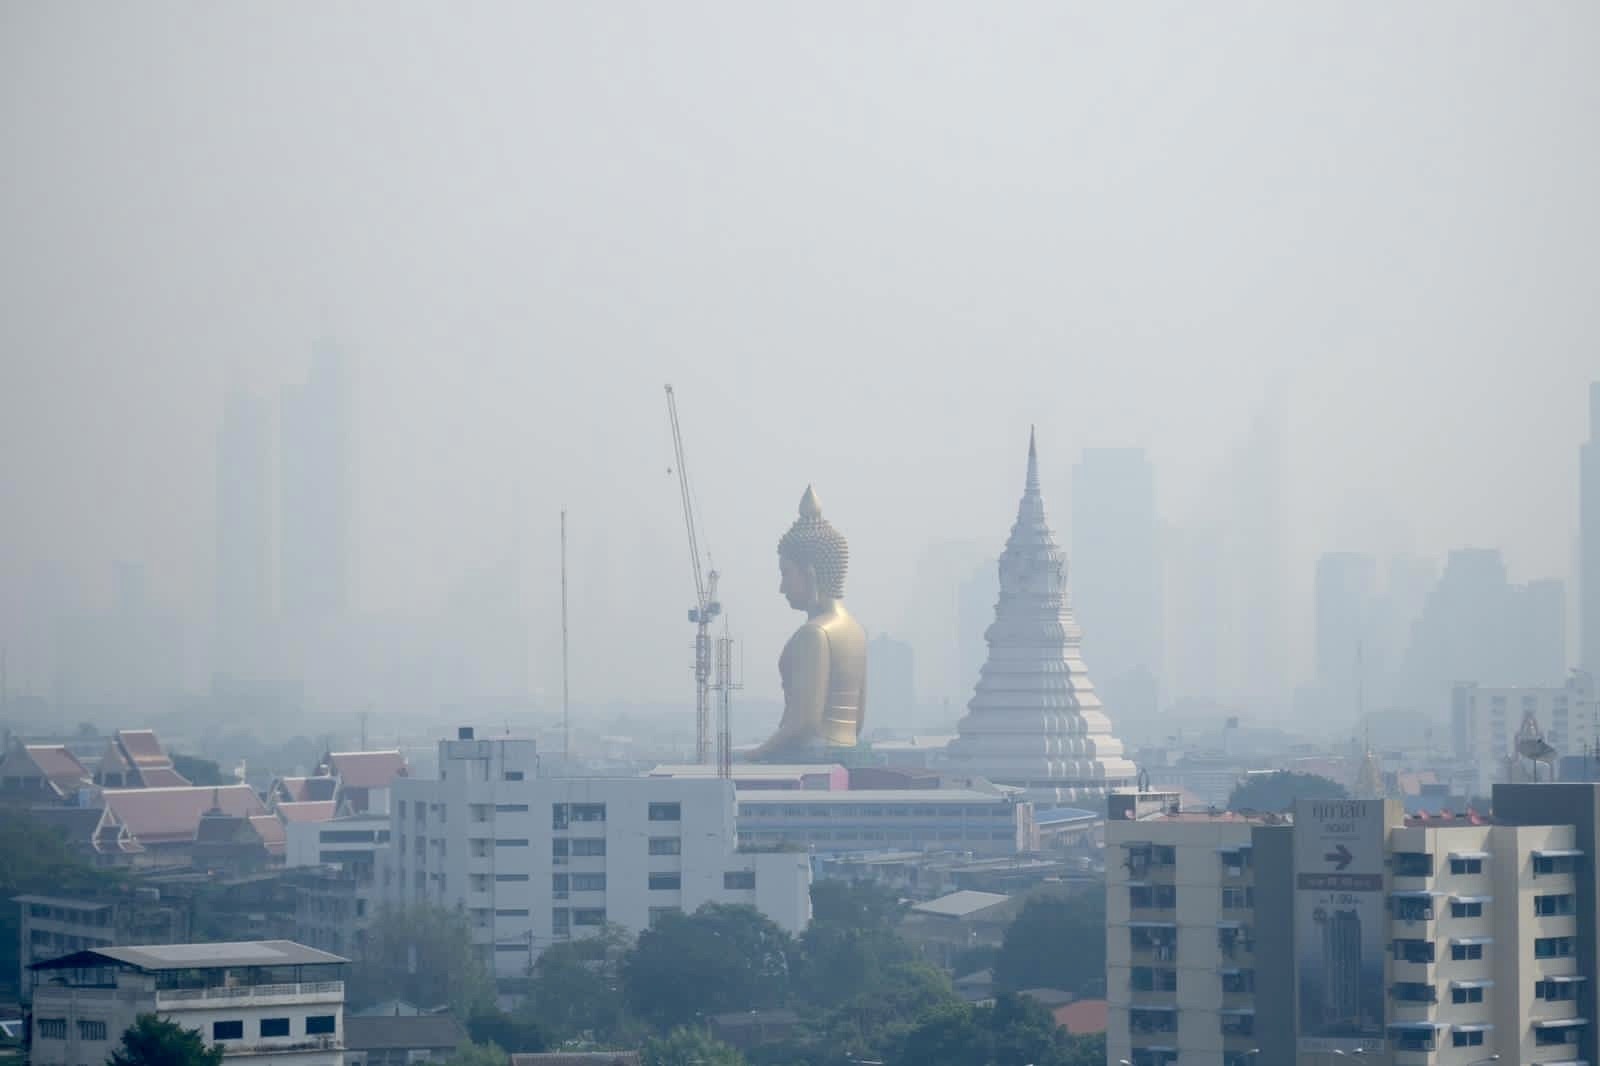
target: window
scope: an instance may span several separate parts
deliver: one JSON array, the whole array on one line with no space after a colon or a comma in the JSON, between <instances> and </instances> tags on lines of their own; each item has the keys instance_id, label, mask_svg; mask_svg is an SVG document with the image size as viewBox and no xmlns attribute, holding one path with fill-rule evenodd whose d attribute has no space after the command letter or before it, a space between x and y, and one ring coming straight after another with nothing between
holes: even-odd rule
<instances>
[{"instance_id":1,"label":"window","mask_svg":"<svg viewBox=\"0 0 1600 1066\"><path fill-rule=\"evenodd\" d=\"M725 890L753 890L756 886L756 873L752 871L730 871L724 873L723 882Z\"/></svg>"},{"instance_id":2,"label":"window","mask_svg":"<svg viewBox=\"0 0 1600 1066\"><path fill-rule=\"evenodd\" d=\"M1176 885L1140 885L1130 887L1130 906L1137 908L1171 909L1176 907Z\"/></svg>"},{"instance_id":3,"label":"window","mask_svg":"<svg viewBox=\"0 0 1600 1066\"><path fill-rule=\"evenodd\" d=\"M527 874L496 874L494 880L497 882L528 882L531 876ZM482 875L473 875L477 877Z\"/></svg>"},{"instance_id":4,"label":"window","mask_svg":"<svg viewBox=\"0 0 1600 1066\"><path fill-rule=\"evenodd\" d=\"M568 828L570 821L570 808L568 804L555 802L552 806L552 829L557 830L564 830Z\"/></svg>"},{"instance_id":5,"label":"window","mask_svg":"<svg viewBox=\"0 0 1600 1066\"><path fill-rule=\"evenodd\" d=\"M469 874L469 886L471 891L476 893L489 891L490 885L489 875L485 874ZM500 879L497 875L496 880Z\"/></svg>"},{"instance_id":6,"label":"window","mask_svg":"<svg viewBox=\"0 0 1600 1066\"><path fill-rule=\"evenodd\" d=\"M601 926L605 924L606 918L606 911L602 908L591 908L573 910L572 923L578 926Z\"/></svg>"},{"instance_id":7,"label":"window","mask_svg":"<svg viewBox=\"0 0 1600 1066\"><path fill-rule=\"evenodd\" d=\"M598 804L570 804L570 821L575 822L602 822L606 820L606 809L604 803Z\"/></svg>"},{"instance_id":8,"label":"window","mask_svg":"<svg viewBox=\"0 0 1600 1066\"><path fill-rule=\"evenodd\" d=\"M79 1020L77 1024L80 1040L93 1041L103 1041L107 1039L107 1023L102 1020Z\"/></svg>"},{"instance_id":9,"label":"window","mask_svg":"<svg viewBox=\"0 0 1600 1066\"><path fill-rule=\"evenodd\" d=\"M1169 866L1174 866L1176 861L1176 846L1164 845L1154 845L1151 850L1151 860L1152 865Z\"/></svg>"},{"instance_id":10,"label":"window","mask_svg":"<svg viewBox=\"0 0 1600 1066\"><path fill-rule=\"evenodd\" d=\"M1432 941L1417 939L1397 939L1392 942L1392 952L1396 960L1411 963L1432 964L1435 960L1435 945Z\"/></svg>"},{"instance_id":11,"label":"window","mask_svg":"<svg viewBox=\"0 0 1600 1066\"><path fill-rule=\"evenodd\" d=\"M1484 991L1482 987L1472 986L1474 987L1456 987L1452 989L1452 1003L1459 1004L1481 1003L1484 999Z\"/></svg>"},{"instance_id":12,"label":"window","mask_svg":"<svg viewBox=\"0 0 1600 1066\"><path fill-rule=\"evenodd\" d=\"M1254 969L1243 969L1235 971L1222 973L1222 988L1225 995L1251 994L1255 991ZM1176 972L1172 970L1172 988L1166 990L1176 990Z\"/></svg>"},{"instance_id":13,"label":"window","mask_svg":"<svg viewBox=\"0 0 1600 1066\"><path fill-rule=\"evenodd\" d=\"M526 847L530 844L527 838L496 838L495 843L496 847Z\"/></svg>"},{"instance_id":14,"label":"window","mask_svg":"<svg viewBox=\"0 0 1600 1066\"><path fill-rule=\"evenodd\" d=\"M528 917L530 913L528 909L524 908L510 908L506 909L496 909L494 913L496 917Z\"/></svg>"},{"instance_id":15,"label":"window","mask_svg":"<svg viewBox=\"0 0 1600 1066\"><path fill-rule=\"evenodd\" d=\"M648 919L650 927L654 927L668 915L676 913L681 913L681 908L668 906L663 907L650 907L648 910Z\"/></svg>"},{"instance_id":16,"label":"window","mask_svg":"<svg viewBox=\"0 0 1600 1066\"><path fill-rule=\"evenodd\" d=\"M1536 958L1542 958L1565 957L1574 954L1576 937L1564 936L1559 937L1535 938L1534 945Z\"/></svg>"},{"instance_id":17,"label":"window","mask_svg":"<svg viewBox=\"0 0 1600 1066\"><path fill-rule=\"evenodd\" d=\"M1481 900L1452 900L1451 905L1451 917L1456 918L1464 918L1481 917L1483 913L1483 905Z\"/></svg>"},{"instance_id":18,"label":"window","mask_svg":"<svg viewBox=\"0 0 1600 1066\"><path fill-rule=\"evenodd\" d=\"M648 890L677 890L681 888L681 876L677 873L650 873L648 877Z\"/></svg>"},{"instance_id":19,"label":"window","mask_svg":"<svg viewBox=\"0 0 1600 1066\"><path fill-rule=\"evenodd\" d=\"M496 804L494 810L498 813L523 813L528 812L530 808L528 804L509 804Z\"/></svg>"},{"instance_id":20,"label":"window","mask_svg":"<svg viewBox=\"0 0 1600 1066\"><path fill-rule=\"evenodd\" d=\"M524 780L524 775L523 771L508 771L503 772L503 779L507 781L520 781Z\"/></svg>"},{"instance_id":21,"label":"window","mask_svg":"<svg viewBox=\"0 0 1600 1066\"><path fill-rule=\"evenodd\" d=\"M1484 1042L1484 1033L1481 1029L1463 1031L1458 1028L1452 1034L1452 1046L1457 1047L1471 1047L1482 1046Z\"/></svg>"},{"instance_id":22,"label":"window","mask_svg":"<svg viewBox=\"0 0 1600 1066\"><path fill-rule=\"evenodd\" d=\"M1482 858L1456 858L1452 857L1450 861L1450 873L1454 875L1473 875L1482 873Z\"/></svg>"},{"instance_id":23,"label":"window","mask_svg":"<svg viewBox=\"0 0 1600 1066\"><path fill-rule=\"evenodd\" d=\"M1553 980L1540 980L1535 982L1534 998L1547 1001L1570 1001L1576 999L1578 982L1570 980L1563 981Z\"/></svg>"},{"instance_id":24,"label":"window","mask_svg":"<svg viewBox=\"0 0 1600 1066\"><path fill-rule=\"evenodd\" d=\"M1427 877L1433 875L1433 856L1429 853L1396 852L1393 856L1393 872L1395 876L1414 877Z\"/></svg>"},{"instance_id":25,"label":"window","mask_svg":"<svg viewBox=\"0 0 1600 1066\"><path fill-rule=\"evenodd\" d=\"M564 935L570 932L570 911L566 908L555 908L552 912L552 930L557 935Z\"/></svg>"},{"instance_id":26,"label":"window","mask_svg":"<svg viewBox=\"0 0 1600 1066\"><path fill-rule=\"evenodd\" d=\"M679 802L663 803L649 803L648 808L648 821L681 821L681 806Z\"/></svg>"},{"instance_id":27,"label":"window","mask_svg":"<svg viewBox=\"0 0 1600 1066\"><path fill-rule=\"evenodd\" d=\"M571 875L571 886L573 891L606 891L606 875L602 873L581 873Z\"/></svg>"},{"instance_id":28,"label":"window","mask_svg":"<svg viewBox=\"0 0 1600 1066\"><path fill-rule=\"evenodd\" d=\"M217 1021L212 1023L212 1041L231 1040L243 1039L243 1020L227 1020L225 1021Z\"/></svg>"},{"instance_id":29,"label":"window","mask_svg":"<svg viewBox=\"0 0 1600 1066\"><path fill-rule=\"evenodd\" d=\"M1579 1040L1579 1026L1546 1026L1535 1029L1535 1046L1557 1046L1571 1044L1577 1044Z\"/></svg>"},{"instance_id":30,"label":"window","mask_svg":"<svg viewBox=\"0 0 1600 1066\"><path fill-rule=\"evenodd\" d=\"M606 855L606 842L604 838L579 838L571 840L571 854L576 857L594 857Z\"/></svg>"},{"instance_id":31,"label":"window","mask_svg":"<svg viewBox=\"0 0 1600 1066\"><path fill-rule=\"evenodd\" d=\"M63 1040L67 1039L67 1020L63 1019L38 1019L37 1024L39 1035L42 1039Z\"/></svg>"},{"instance_id":32,"label":"window","mask_svg":"<svg viewBox=\"0 0 1600 1066\"><path fill-rule=\"evenodd\" d=\"M1437 1002L1437 991L1434 985L1418 982L1397 982L1391 988L1391 995L1394 1000L1408 1002L1423 1002L1432 1003Z\"/></svg>"},{"instance_id":33,"label":"window","mask_svg":"<svg viewBox=\"0 0 1600 1066\"><path fill-rule=\"evenodd\" d=\"M290 1020L286 1018L264 1018L259 1021L259 1036L264 1037L286 1037L290 1035Z\"/></svg>"},{"instance_id":34,"label":"window","mask_svg":"<svg viewBox=\"0 0 1600 1066\"><path fill-rule=\"evenodd\" d=\"M1462 961L1481 960L1483 956L1483 945L1479 943L1454 943L1451 948L1451 957L1453 961Z\"/></svg>"},{"instance_id":35,"label":"window","mask_svg":"<svg viewBox=\"0 0 1600 1066\"><path fill-rule=\"evenodd\" d=\"M483 858L488 857L489 851L489 840L485 838L469 838L469 856L475 858Z\"/></svg>"},{"instance_id":36,"label":"window","mask_svg":"<svg viewBox=\"0 0 1600 1066\"><path fill-rule=\"evenodd\" d=\"M1221 905L1223 909L1228 910L1248 909L1253 907L1253 888L1249 886L1241 887L1224 887L1221 891Z\"/></svg>"},{"instance_id":37,"label":"window","mask_svg":"<svg viewBox=\"0 0 1600 1066\"><path fill-rule=\"evenodd\" d=\"M1582 856L1561 854L1536 854L1533 859L1533 871L1535 875L1570 873L1575 872L1578 867L1578 861Z\"/></svg>"},{"instance_id":38,"label":"window","mask_svg":"<svg viewBox=\"0 0 1600 1066\"><path fill-rule=\"evenodd\" d=\"M328 1035L336 1032L336 1017L332 1015L315 1015L306 1017L305 1031L307 1035Z\"/></svg>"},{"instance_id":39,"label":"window","mask_svg":"<svg viewBox=\"0 0 1600 1066\"><path fill-rule=\"evenodd\" d=\"M1394 917L1398 920L1405 921L1423 921L1430 920L1434 917L1432 898L1402 897L1393 900Z\"/></svg>"},{"instance_id":40,"label":"window","mask_svg":"<svg viewBox=\"0 0 1600 1066\"><path fill-rule=\"evenodd\" d=\"M1177 971L1171 968L1142 966L1132 968L1130 976L1132 989L1139 991L1175 992L1177 987Z\"/></svg>"},{"instance_id":41,"label":"window","mask_svg":"<svg viewBox=\"0 0 1600 1066\"><path fill-rule=\"evenodd\" d=\"M1575 913L1575 896L1571 894L1554 894L1552 895L1539 895L1534 897L1534 911L1537 916L1550 916L1571 915Z\"/></svg>"},{"instance_id":42,"label":"window","mask_svg":"<svg viewBox=\"0 0 1600 1066\"><path fill-rule=\"evenodd\" d=\"M677 855L681 853L681 839L676 837L656 837L649 839L648 850L649 855Z\"/></svg>"},{"instance_id":43,"label":"window","mask_svg":"<svg viewBox=\"0 0 1600 1066\"><path fill-rule=\"evenodd\" d=\"M569 875L564 873L552 874L552 894L554 899L568 899L569 887Z\"/></svg>"},{"instance_id":44,"label":"window","mask_svg":"<svg viewBox=\"0 0 1600 1066\"><path fill-rule=\"evenodd\" d=\"M404 800L398 800L398 817L403 820L405 818L407 809L407 802Z\"/></svg>"},{"instance_id":45,"label":"window","mask_svg":"<svg viewBox=\"0 0 1600 1066\"><path fill-rule=\"evenodd\" d=\"M472 823L482 823L490 821L491 817L491 809L490 805L484 804L469 804L469 818Z\"/></svg>"},{"instance_id":46,"label":"window","mask_svg":"<svg viewBox=\"0 0 1600 1066\"><path fill-rule=\"evenodd\" d=\"M570 842L567 838L552 839L552 857L555 864L559 865L565 863L570 852Z\"/></svg>"}]
</instances>

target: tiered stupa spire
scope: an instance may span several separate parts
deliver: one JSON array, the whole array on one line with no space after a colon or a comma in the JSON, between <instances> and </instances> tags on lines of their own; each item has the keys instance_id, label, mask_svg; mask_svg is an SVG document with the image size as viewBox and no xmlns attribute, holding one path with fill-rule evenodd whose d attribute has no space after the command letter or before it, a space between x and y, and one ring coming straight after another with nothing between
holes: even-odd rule
<instances>
[{"instance_id":1,"label":"tiered stupa spire","mask_svg":"<svg viewBox=\"0 0 1600 1066\"><path fill-rule=\"evenodd\" d=\"M1080 652L1081 632L1073 617L1067 586L1067 562L1046 520L1039 481L1036 440L1030 431L1026 480L1016 519L999 562L1000 590L993 623L985 633L990 652L949 753L955 768L1002 784L1022 787L1041 808L1073 803L1099 806L1106 791L1135 784L1136 768L1125 756L1090 680Z\"/></svg>"}]
</instances>

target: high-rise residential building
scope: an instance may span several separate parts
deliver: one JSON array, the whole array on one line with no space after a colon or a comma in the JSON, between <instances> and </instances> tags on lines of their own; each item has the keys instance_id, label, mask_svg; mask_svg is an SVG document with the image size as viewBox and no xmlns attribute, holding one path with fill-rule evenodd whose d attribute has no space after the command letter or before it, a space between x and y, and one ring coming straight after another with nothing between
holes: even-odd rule
<instances>
[{"instance_id":1,"label":"high-rise residential building","mask_svg":"<svg viewBox=\"0 0 1600 1066\"><path fill-rule=\"evenodd\" d=\"M1473 795L1486 795L1493 783L1507 780L1508 761L1514 758L1518 730L1526 715L1533 715L1547 743L1554 747L1556 757L1593 757L1600 734L1600 705L1596 701L1595 679L1585 672L1573 671L1562 685L1542 687L1488 687L1469 682L1456 683L1452 692L1452 725L1455 757L1474 773Z\"/></svg>"},{"instance_id":2,"label":"high-rise residential building","mask_svg":"<svg viewBox=\"0 0 1600 1066\"><path fill-rule=\"evenodd\" d=\"M868 641L868 679L867 706L873 725L894 725L909 726L919 721L916 703L914 651L911 645L881 633Z\"/></svg>"},{"instance_id":3,"label":"high-rise residential building","mask_svg":"<svg viewBox=\"0 0 1600 1066\"><path fill-rule=\"evenodd\" d=\"M1469 815L1406 816L1399 803L1383 800L1300 800L1290 818L1180 812L1171 793L1113 794L1107 824L1109 1061L1145 1066L1325 1066L1354 1059L1403 1066L1481 1066L1495 1061L1546 1066L1594 1061L1596 922L1593 867L1600 785L1497 785L1492 818Z\"/></svg>"},{"instance_id":4,"label":"high-rise residential building","mask_svg":"<svg viewBox=\"0 0 1600 1066\"><path fill-rule=\"evenodd\" d=\"M457 739L439 742L438 779L400 778L393 783L389 849L378 861L380 900L394 905L429 904L465 910L476 948L499 980L524 979L533 960L550 944L596 934L609 922L639 932L670 910L692 911L706 902L750 903L789 932L798 933L810 920L810 866L803 851L740 851L733 780L714 778L540 778L534 741L515 738L478 739L464 728Z\"/></svg>"},{"instance_id":5,"label":"high-rise residential building","mask_svg":"<svg viewBox=\"0 0 1600 1066\"><path fill-rule=\"evenodd\" d=\"M1589 396L1589 440L1580 449L1580 518L1579 549L1580 641L1579 666L1600 677L1600 381L1591 382Z\"/></svg>"},{"instance_id":6,"label":"high-rise residential building","mask_svg":"<svg viewBox=\"0 0 1600 1066\"><path fill-rule=\"evenodd\" d=\"M1381 661L1381 648L1374 647L1373 616L1377 590L1377 564L1371 556L1352 552L1336 552L1323 554L1317 562L1314 588L1316 676L1320 706L1326 714L1354 721L1364 703L1375 694L1368 692L1372 672L1368 659Z\"/></svg>"},{"instance_id":7,"label":"high-rise residential building","mask_svg":"<svg viewBox=\"0 0 1600 1066\"><path fill-rule=\"evenodd\" d=\"M1105 689L1110 690L1141 674L1159 677L1162 667L1162 603L1154 472L1142 448L1086 449L1072 476L1071 560L1074 566L1072 588L1074 613L1084 629L1083 656Z\"/></svg>"},{"instance_id":8,"label":"high-rise residential building","mask_svg":"<svg viewBox=\"0 0 1600 1066\"><path fill-rule=\"evenodd\" d=\"M350 597L353 494L353 444L350 376L345 356L329 344L319 351L305 382L284 387L281 398L279 447L280 611L291 624L335 618L345 612Z\"/></svg>"},{"instance_id":9,"label":"high-rise residential building","mask_svg":"<svg viewBox=\"0 0 1600 1066\"><path fill-rule=\"evenodd\" d=\"M215 518L215 672L224 676L260 677L265 664L260 657L272 611L273 515L271 501L271 427L267 405L262 398L238 389L227 397L217 443Z\"/></svg>"},{"instance_id":10,"label":"high-rise residential building","mask_svg":"<svg viewBox=\"0 0 1600 1066\"><path fill-rule=\"evenodd\" d=\"M1067 563L1046 520L1040 487L1035 443L1030 436L1025 487L1016 519L998 565L1000 591L993 621L986 633L989 654L947 757L954 770L1021 788L1040 809L1087 802L1098 806L1108 791L1129 785L1136 776L1089 677L1079 649L1081 632L1075 621L1068 592Z\"/></svg>"}]
</instances>

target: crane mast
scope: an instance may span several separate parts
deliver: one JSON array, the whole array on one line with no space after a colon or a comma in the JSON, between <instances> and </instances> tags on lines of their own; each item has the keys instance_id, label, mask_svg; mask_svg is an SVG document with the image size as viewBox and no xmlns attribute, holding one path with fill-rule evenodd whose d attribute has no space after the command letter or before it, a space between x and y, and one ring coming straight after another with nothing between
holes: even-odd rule
<instances>
[{"instance_id":1,"label":"crane mast","mask_svg":"<svg viewBox=\"0 0 1600 1066\"><path fill-rule=\"evenodd\" d=\"M695 604L688 612L688 620L696 625L694 672L696 684L696 763L707 764L713 761L713 738L711 720L711 696L714 658L710 624L721 614L721 605L717 598L718 572L713 568L708 570L702 567L691 491L674 391L670 383L664 387L668 411L696 596Z\"/></svg>"}]
</instances>

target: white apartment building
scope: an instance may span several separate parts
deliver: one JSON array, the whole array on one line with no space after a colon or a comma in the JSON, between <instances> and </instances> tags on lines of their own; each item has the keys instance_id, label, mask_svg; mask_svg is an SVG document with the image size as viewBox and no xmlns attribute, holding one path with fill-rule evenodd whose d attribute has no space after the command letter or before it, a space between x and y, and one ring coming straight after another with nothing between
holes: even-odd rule
<instances>
[{"instance_id":1,"label":"white apartment building","mask_svg":"<svg viewBox=\"0 0 1600 1066\"><path fill-rule=\"evenodd\" d=\"M1169 814L1177 794L1142 793L1143 808L1119 817L1119 801L1133 801L1132 795L1114 793L1106 826L1108 1061L1160 1066L1181 1061L1184 1066L1263 1066L1250 1056L1255 1047L1254 991L1256 980L1251 820L1235 814Z\"/></svg>"},{"instance_id":2,"label":"white apartment building","mask_svg":"<svg viewBox=\"0 0 1600 1066\"><path fill-rule=\"evenodd\" d=\"M475 739L468 728L456 740L440 741L438 780L406 778L394 782L390 845L379 864L379 901L396 905L424 903L466 910L476 941L499 980L526 978L537 955L552 943L596 933L608 922L638 932L669 910L691 911L709 902L751 904L786 930L798 933L810 921L810 868L807 854L793 850L741 851L737 842L734 782L718 779L539 777L534 741L510 738Z\"/></svg>"},{"instance_id":3,"label":"white apartment building","mask_svg":"<svg viewBox=\"0 0 1600 1066\"><path fill-rule=\"evenodd\" d=\"M1518 730L1526 714L1533 714L1544 733L1545 740L1564 756L1579 756L1593 750L1600 737L1600 709L1593 677L1582 671L1572 671L1564 685L1550 687L1492 688L1459 681L1452 689L1452 721L1455 756L1475 772L1475 794L1486 795L1495 782L1504 781L1508 756L1512 754Z\"/></svg>"},{"instance_id":4,"label":"white apartment building","mask_svg":"<svg viewBox=\"0 0 1600 1066\"><path fill-rule=\"evenodd\" d=\"M373 867L377 853L389 843L392 819L388 813L351 815L320 821L290 821L285 824L285 865L289 867L336 865L347 868Z\"/></svg>"},{"instance_id":5,"label":"white apartment building","mask_svg":"<svg viewBox=\"0 0 1600 1066\"><path fill-rule=\"evenodd\" d=\"M1302 801L1293 825L1284 817L1248 821L1226 814L1177 812L1169 794L1113 794L1107 828L1108 1061L1144 1066L1326 1066L1353 1059L1386 1066L1580 1066L1592 1061L1594 918L1580 904L1594 845L1569 824L1538 824L1537 816L1596 808L1600 787L1522 785L1494 797L1517 817L1492 823L1474 818L1407 818L1397 803L1381 801Z\"/></svg>"},{"instance_id":6,"label":"white apartment building","mask_svg":"<svg viewBox=\"0 0 1600 1066\"><path fill-rule=\"evenodd\" d=\"M207 1044L221 1044L229 1062L244 1066L343 1066L343 958L287 941L97 947L33 965L32 1062L37 1066L79 1066L105 1062L139 1015L152 1013L199 1033Z\"/></svg>"}]
</instances>

